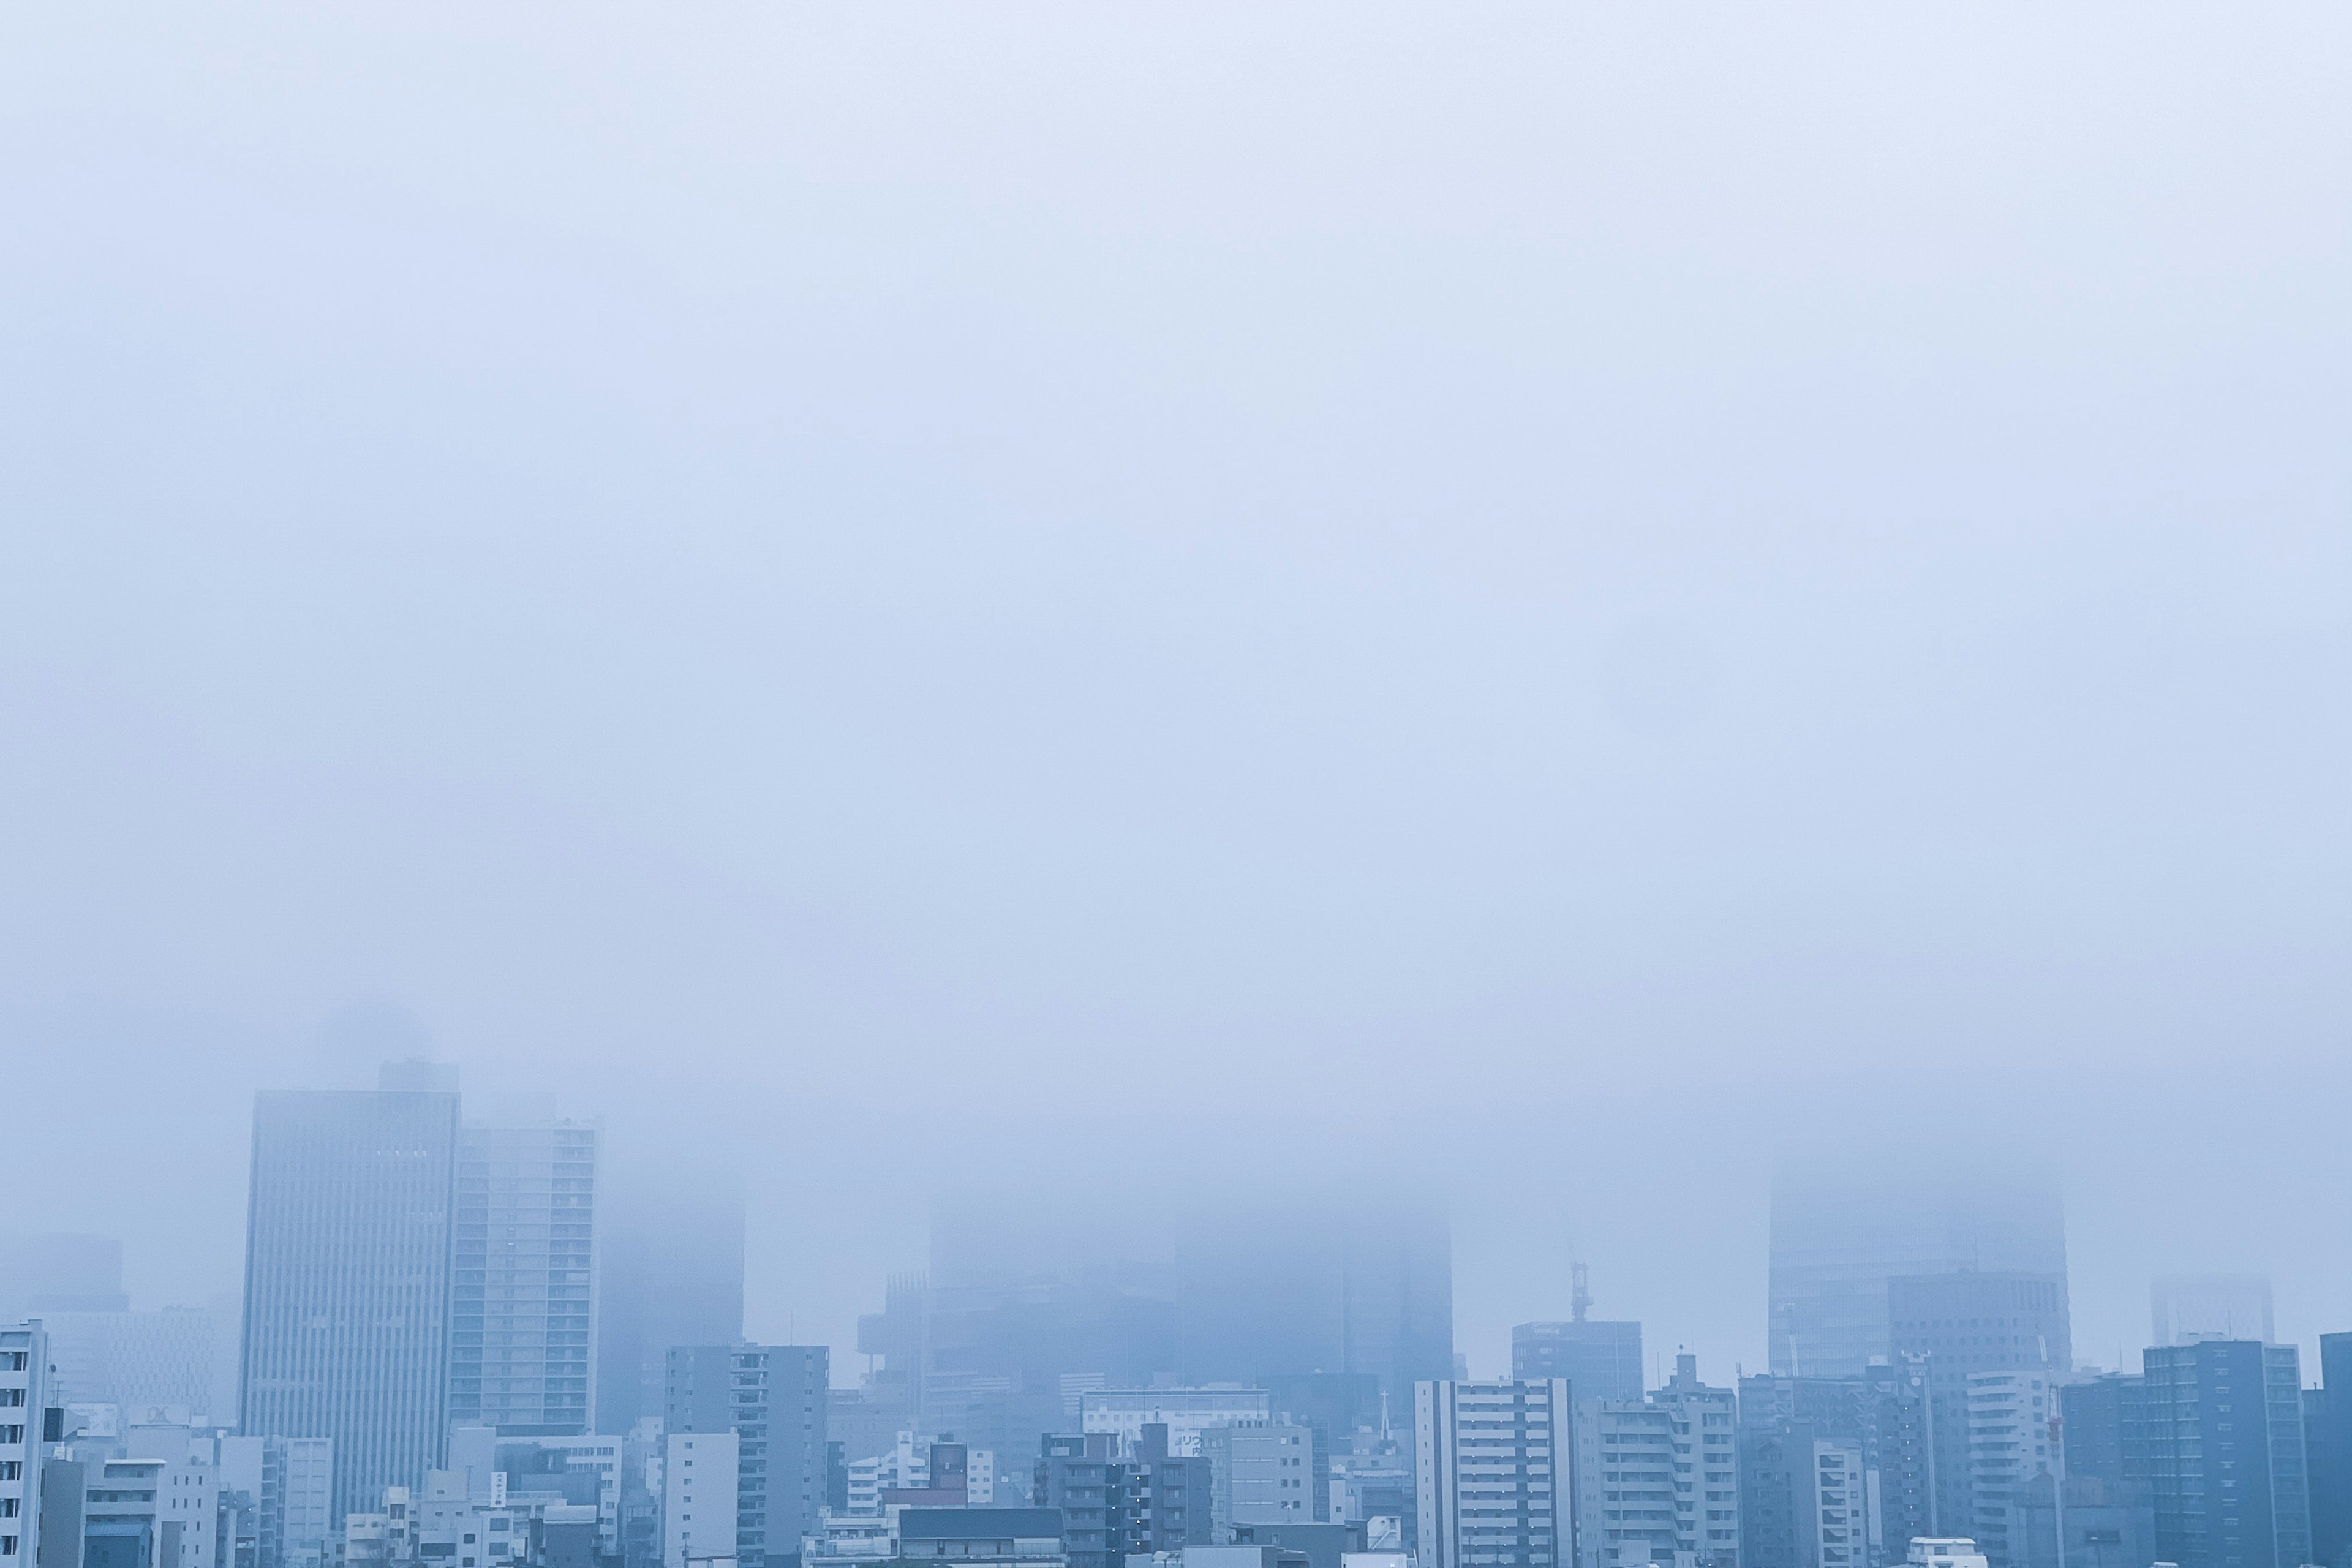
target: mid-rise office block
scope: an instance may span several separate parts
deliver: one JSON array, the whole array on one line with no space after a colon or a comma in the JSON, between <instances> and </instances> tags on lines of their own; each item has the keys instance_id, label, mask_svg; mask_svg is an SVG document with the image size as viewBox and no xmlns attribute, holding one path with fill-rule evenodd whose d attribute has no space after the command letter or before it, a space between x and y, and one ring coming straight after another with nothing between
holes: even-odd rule
<instances>
[{"instance_id":1,"label":"mid-rise office block","mask_svg":"<svg viewBox=\"0 0 2352 1568\"><path fill-rule=\"evenodd\" d=\"M1213 1518L1219 1531L1237 1525L1313 1522L1315 1492L1312 1433L1286 1420L1242 1421L1203 1431L1201 1449L1210 1467Z\"/></svg>"},{"instance_id":2,"label":"mid-rise office block","mask_svg":"<svg viewBox=\"0 0 2352 1568\"><path fill-rule=\"evenodd\" d=\"M1578 1402L1604 1401L1622 1403L1642 1399L1644 1387L1641 1324L1634 1321L1575 1320L1518 1324L1512 1329L1512 1369L1515 1381L1538 1381L1558 1377L1570 1382Z\"/></svg>"},{"instance_id":3,"label":"mid-rise office block","mask_svg":"<svg viewBox=\"0 0 2352 1568\"><path fill-rule=\"evenodd\" d=\"M1949 1273L1895 1278L1887 1285L1891 1336L1896 1355L1925 1357L1933 1392L1931 1424L1938 1533L1976 1527L1979 1512L1972 1488L1969 1379L1979 1373L2039 1369L2048 1376L2071 1367L2070 1316L2063 1278L2012 1271Z\"/></svg>"},{"instance_id":4,"label":"mid-rise office block","mask_svg":"<svg viewBox=\"0 0 2352 1568\"><path fill-rule=\"evenodd\" d=\"M1130 1452L1149 1425L1165 1429L1168 1452L1176 1455L1201 1454L1203 1432L1244 1422L1265 1423L1272 1418L1269 1391L1258 1388L1223 1387L1109 1389L1084 1392L1079 1397L1081 1432L1111 1435L1119 1452Z\"/></svg>"},{"instance_id":5,"label":"mid-rise office block","mask_svg":"<svg viewBox=\"0 0 2352 1568\"><path fill-rule=\"evenodd\" d=\"M1071 1568L1120 1568L1128 1533L1127 1474L1118 1457L1117 1438L1110 1434L1049 1434L1042 1439L1032 1494L1039 1509L1052 1513L1060 1521L1060 1547Z\"/></svg>"},{"instance_id":6,"label":"mid-rise office block","mask_svg":"<svg viewBox=\"0 0 2352 1568\"><path fill-rule=\"evenodd\" d=\"M1559 1568L1574 1560L1575 1543L1572 1394L1565 1379L1527 1383L1423 1382L1415 1390L1414 1462L1420 1568Z\"/></svg>"},{"instance_id":7,"label":"mid-rise office block","mask_svg":"<svg viewBox=\"0 0 2352 1568\"><path fill-rule=\"evenodd\" d=\"M1890 1337L1889 1281L1899 1278L1966 1273L2018 1273L2063 1284L2066 1275L2063 1210L2055 1193L2029 1183L2008 1183L1976 1174L1950 1180L1909 1168L1790 1169L1776 1172L1771 1204L1769 1345L1773 1373L1811 1377L1850 1377L1906 1348ZM2054 1344L2046 1361L2062 1367L2068 1363Z\"/></svg>"},{"instance_id":8,"label":"mid-rise office block","mask_svg":"<svg viewBox=\"0 0 2352 1568\"><path fill-rule=\"evenodd\" d=\"M446 1429L451 1229L458 1126L458 1095L447 1088L357 1091L264 1092L257 1100L250 1180L239 1426L248 1434L332 1439L335 1517L361 1510L390 1485L409 1484L438 1464ZM413 1081L388 1068L387 1083Z\"/></svg>"},{"instance_id":9,"label":"mid-rise office block","mask_svg":"<svg viewBox=\"0 0 2352 1568\"><path fill-rule=\"evenodd\" d=\"M239 1492L249 1498L254 1568L319 1568L340 1521L332 1518L332 1473L331 1439L249 1436L226 1436L219 1440L223 1492Z\"/></svg>"},{"instance_id":10,"label":"mid-rise office block","mask_svg":"<svg viewBox=\"0 0 2352 1568\"><path fill-rule=\"evenodd\" d=\"M451 1424L480 1424L511 1436L577 1436L591 1433L594 1377L594 1248L599 1133L593 1125L558 1121L549 1114L502 1124L469 1123L461 1131L457 1160L448 1412Z\"/></svg>"},{"instance_id":11,"label":"mid-rise office block","mask_svg":"<svg viewBox=\"0 0 2352 1568\"><path fill-rule=\"evenodd\" d=\"M1172 1454L1168 1428L1155 1423L1143 1426L1127 1462L1127 1554L1169 1552L1213 1543L1213 1479L1212 1463L1206 1457Z\"/></svg>"},{"instance_id":12,"label":"mid-rise office block","mask_svg":"<svg viewBox=\"0 0 2352 1568\"><path fill-rule=\"evenodd\" d=\"M1910 1540L1936 1538L1930 1480L1930 1382L1922 1358L1907 1358L1898 1365L1874 1365L1853 1379L1802 1379L1757 1375L1741 1380L1738 1413L1742 1568L1821 1568L1820 1549L1830 1534L1851 1528L1843 1503L1823 1501L1817 1450L1851 1450L1860 1458L1865 1492L1873 1503L1864 1517L1864 1553L1854 1561L1880 1564L1903 1561Z\"/></svg>"},{"instance_id":13,"label":"mid-rise office block","mask_svg":"<svg viewBox=\"0 0 2352 1568\"><path fill-rule=\"evenodd\" d=\"M2184 1346L2150 1348L2144 1353L2144 1428L2158 1550L2163 1560L2185 1568L2294 1568L2311 1560L2310 1508L2296 1350L2249 1341L2201 1341Z\"/></svg>"}]
</instances>

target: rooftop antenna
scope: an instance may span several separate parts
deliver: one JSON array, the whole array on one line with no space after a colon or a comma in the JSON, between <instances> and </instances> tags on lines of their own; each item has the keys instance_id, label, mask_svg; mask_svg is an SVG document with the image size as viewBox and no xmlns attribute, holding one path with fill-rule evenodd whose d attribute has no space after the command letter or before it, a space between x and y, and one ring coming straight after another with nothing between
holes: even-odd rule
<instances>
[{"instance_id":1,"label":"rooftop antenna","mask_svg":"<svg viewBox=\"0 0 2352 1568\"><path fill-rule=\"evenodd\" d=\"M1586 1321L1592 1300L1589 1286L1589 1268L1581 1261L1572 1263L1572 1293L1571 1301L1573 1321L1579 1323Z\"/></svg>"}]
</instances>

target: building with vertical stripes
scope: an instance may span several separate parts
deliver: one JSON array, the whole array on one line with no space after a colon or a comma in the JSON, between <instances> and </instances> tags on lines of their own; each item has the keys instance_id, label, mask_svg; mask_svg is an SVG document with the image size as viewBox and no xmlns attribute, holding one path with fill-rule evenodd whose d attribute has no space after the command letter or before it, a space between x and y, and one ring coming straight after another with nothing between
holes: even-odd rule
<instances>
[{"instance_id":1,"label":"building with vertical stripes","mask_svg":"<svg viewBox=\"0 0 2352 1568\"><path fill-rule=\"evenodd\" d=\"M460 1120L454 1070L405 1064L387 1068L379 1091L265 1091L257 1098L250 1180L239 1421L248 1436L331 1438L333 1520L373 1509L385 1486L420 1484L426 1470L439 1466L446 1433L453 1198Z\"/></svg>"},{"instance_id":2,"label":"building with vertical stripes","mask_svg":"<svg viewBox=\"0 0 2352 1568\"><path fill-rule=\"evenodd\" d=\"M1420 1568L1565 1568L1574 1558L1573 1415L1570 1383L1559 1378L1524 1382L1422 1382L1415 1387L1415 1464Z\"/></svg>"}]
</instances>

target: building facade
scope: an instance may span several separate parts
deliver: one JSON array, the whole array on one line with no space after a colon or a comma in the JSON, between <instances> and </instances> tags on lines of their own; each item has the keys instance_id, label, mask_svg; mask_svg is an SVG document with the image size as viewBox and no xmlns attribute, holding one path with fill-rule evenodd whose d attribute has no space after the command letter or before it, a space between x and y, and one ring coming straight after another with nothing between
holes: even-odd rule
<instances>
[{"instance_id":1,"label":"building facade","mask_svg":"<svg viewBox=\"0 0 2352 1568\"><path fill-rule=\"evenodd\" d=\"M1414 1456L1418 1563L1422 1568L1559 1568L1575 1559L1573 1397L1566 1379L1526 1383L1423 1382L1415 1388Z\"/></svg>"},{"instance_id":2,"label":"building facade","mask_svg":"<svg viewBox=\"0 0 2352 1568\"><path fill-rule=\"evenodd\" d=\"M249 1195L239 1424L245 1433L331 1439L334 1517L364 1508L389 1485L408 1484L438 1465L446 1430L452 1217L458 1130L458 1098L452 1080L446 1089L264 1092L257 1099Z\"/></svg>"},{"instance_id":3,"label":"building facade","mask_svg":"<svg viewBox=\"0 0 2352 1568\"><path fill-rule=\"evenodd\" d=\"M2249 1341L2203 1341L2182 1346L2149 1348L2144 1354L2144 1436L2158 1552L2162 1560L2185 1568L2294 1568L2311 1560L2310 1502L2296 1350Z\"/></svg>"},{"instance_id":4,"label":"building facade","mask_svg":"<svg viewBox=\"0 0 2352 1568\"><path fill-rule=\"evenodd\" d=\"M594 1372L595 1205L600 1134L593 1125L556 1121L551 1115L505 1125L469 1123L460 1132L457 1172L448 1416L452 1424L480 1424L513 1436L566 1436L590 1434Z\"/></svg>"},{"instance_id":5,"label":"building facade","mask_svg":"<svg viewBox=\"0 0 2352 1568\"><path fill-rule=\"evenodd\" d=\"M1634 1321L1577 1320L1518 1324L1512 1329L1512 1372L1515 1381L1526 1382L1564 1377L1571 1384L1578 1402L1608 1401L1622 1403L1641 1400L1644 1391L1641 1323Z\"/></svg>"},{"instance_id":6,"label":"building facade","mask_svg":"<svg viewBox=\"0 0 2352 1568\"><path fill-rule=\"evenodd\" d=\"M803 1537L817 1533L827 1488L828 1347L739 1345L676 1348L668 1354L666 1384L666 1430L670 1434L733 1432L739 1436L738 1558L741 1568L762 1568L797 1559Z\"/></svg>"}]
</instances>

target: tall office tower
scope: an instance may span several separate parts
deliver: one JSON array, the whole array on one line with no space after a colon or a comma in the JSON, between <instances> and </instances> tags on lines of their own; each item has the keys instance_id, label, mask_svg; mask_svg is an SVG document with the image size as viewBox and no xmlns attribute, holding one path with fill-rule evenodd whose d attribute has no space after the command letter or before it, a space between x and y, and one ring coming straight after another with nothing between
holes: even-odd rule
<instances>
[{"instance_id":1,"label":"tall office tower","mask_svg":"<svg viewBox=\"0 0 2352 1568\"><path fill-rule=\"evenodd\" d=\"M2054 1380L2044 1368L1975 1373L1968 1378L1966 1396L1969 1439L1968 1466L1973 1518L1972 1535L1993 1568L2031 1568L2013 1514L2027 1503L2029 1483L2056 1476L2057 1457L2052 1423L2057 1412Z\"/></svg>"},{"instance_id":2,"label":"tall office tower","mask_svg":"<svg viewBox=\"0 0 2352 1568\"><path fill-rule=\"evenodd\" d=\"M1529 1383L1422 1382L1415 1388L1414 1468L1420 1568L1563 1568L1574 1560L1577 1534L1572 1488L1573 1410L1570 1384L1561 1378Z\"/></svg>"},{"instance_id":3,"label":"tall office tower","mask_svg":"<svg viewBox=\"0 0 2352 1568\"><path fill-rule=\"evenodd\" d=\"M1818 1450L1852 1451L1858 1456L1872 1506L1862 1521L1863 1540L1832 1543L1861 1546L1853 1561L1880 1564L1903 1561L1910 1540L1936 1537L1930 1481L1930 1384L1923 1358L1906 1358L1898 1365L1874 1365L1854 1379L1804 1379L1758 1374L1740 1381L1738 1413L1742 1568L1822 1568L1819 1549L1832 1534L1854 1527L1843 1502L1827 1502L1812 1468Z\"/></svg>"},{"instance_id":4,"label":"tall office tower","mask_svg":"<svg viewBox=\"0 0 2352 1568\"><path fill-rule=\"evenodd\" d=\"M0 1321L65 1312L124 1312L130 1305L122 1285L122 1244L115 1238L76 1233L0 1233Z\"/></svg>"},{"instance_id":5,"label":"tall office tower","mask_svg":"<svg viewBox=\"0 0 2352 1568\"><path fill-rule=\"evenodd\" d=\"M2274 1340L2271 1283L2266 1277L2247 1275L2167 1276L2151 1282L2152 1343L2161 1346L2181 1345L2200 1339L2251 1340L2268 1344Z\"/></svg>"},{"instance_id":6,"label":"tall office tower","mask_svg":"<svg viewBox=\"0 0 2352 1568\"><path fill-rule=\"evenodd\" d=\"M2310 1507L2296 1349L2252 1342L2207 1340L2179 1347L2153 1347L2144 1352L2144 1427L2158 1557L2181 1568L2293 1568L2311 1561Z\"/></svg>"},{"instance_id":7,"label":"tall office tower","mask_svg":"<svg viewBox=\"0 0 2352 1568\"><path fill-rule=\"evenodd\" d=\"M1889 1338L1888 1281L1894 1278L1970 1272L2025 1274L2057 1281L2062 1312L2066 1272L2062 1205L2053 1191L1983 1180L1943 1181L1905 1169L1807 1171L1786 1168L1775 1174L1771 1210L1769 1343L1772 1373L1823 1378L1857 1375L1874 1360L1888 1360L1897 1346Z\"/></svg>"},{"instance_id":8,"label":"tall office tower","mask_svg":"<svg viewBox=\"0 0 2352 1568\"><path fill-rule=\"evenodd\" d=\"M2322 1334L2319 1340L2321 1386L2305 1392L2306 1453L2309 1460L2314 1562L2343 1568L2352 1563L2352 1333Z\"/></svg>"},{"instance_id":9,"label":"tall office tower","mask_svg":"<svg viewBox=\"0 0 2352 1568\"><path fill-rule=\"evenodd\" d=\"M1943 1532L1973 1529L1979 1512L1972 1488L1969 1381L1977 1373L2036 1369L2061 1373L2072 1365L2068 1304L2063 1277L2013 1272L1969 1272L1897 1277L1886 1282L1891 1342L1897 1355L1926 1356L1932 1384L1936 1515Z\"/></svg>"},{"instance_id":10,"label":"tall office tower","mask_svg":"<svg viewBox=\"0 0 2352 1568\"><path fill-rule=\"evenodd\" d=\"M44 1329L37 1321L0 1326L0 1568L30 1568L36 1560L44 1455L47 1452L43 1414L53 1404L47 1383L48 1356Z\"/></svg>"},{"instance_id":11,"label":"tall office tower","mask_svg":"<svg viewBox=\"0 0 2352 1568\"><path fill-rule=\"evenodd\" d=\"M798 1562L802 1537L816 1533L827 1481L828 1347L740 1345L675 1348L667 1358L665 1430L671 1435L734 1433L739 1436L736 1558L740 1568L775 1568Z\"/></svg>"},{"instance_id":12,"label":"tall office tower","mask_svg":"<svg viewBox=\"0 0 2352 1568\"><path fill-rule=\"evenodd\" d=\"M1577 1557L1583 1568L1611 1568L1623 1561L1695 1562L1717 1568L1734 1568L1739 1560L1741 1534L1736 1400L1732 1389L1709 1387L1697 1380L1695 1356L1679 1355L1675 1376L1646 1400L1614 1401L1575 1399L1574 1476Z\"/></svg>"},{"instance_id":13,"label":"tall office tower","mask_svg":"<svg viewBox=\"0 0 2352 1568\"><path fill-rule=\"evenodd\" d=\"M555 1119L551 1096L543 1104L495 1122L468 1122L460 1132L457 1164L448 1415L451 1425L484 1425L507 1436L569 1436L591 1432L594 1338L594 1226L600 1134L593 1124Z\"/></svg>"},{"instance_id":14,"label":"tall office tower","mask_svg":"<svg viewBox=\"0 0 2352 1568\"><path fill-rule=\"evenodd\" d=\"M594 1423L606 1432L626 1433L641 1419L663 1413L666 1356L673 1346L732 1345L743 1335L744 1213L740 1178L732 1169L680 1149L666 1149L657 1162L640 1150L631 1163L616 1145L599 1175L598 1237Z\"/></svg>"},{"instance_id":15,"label":"tall office tower","mask_svg":"<svg viewBox=\"0 0 2352 1568\"><path fill-rule=\"evenodd\" d=\"M389 1068L378 1091L266 1091L257 1098L250 1182L239 1426L248 1435L333 1439L333 1517L373 1509L385 1486L416 1484L438 1461L446 1433L451 1229L458 1127L455 1068Z\"/></svg>"}]
</instances>

